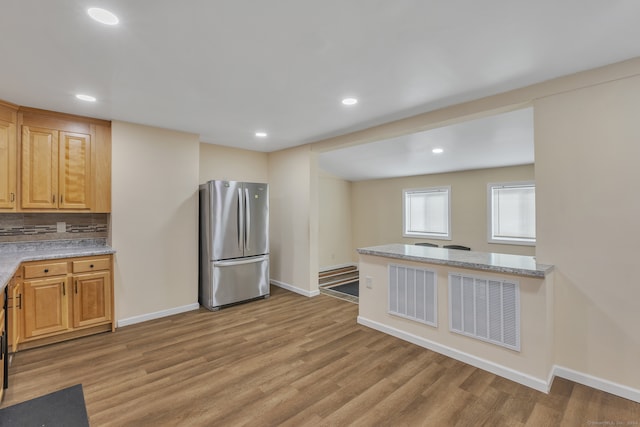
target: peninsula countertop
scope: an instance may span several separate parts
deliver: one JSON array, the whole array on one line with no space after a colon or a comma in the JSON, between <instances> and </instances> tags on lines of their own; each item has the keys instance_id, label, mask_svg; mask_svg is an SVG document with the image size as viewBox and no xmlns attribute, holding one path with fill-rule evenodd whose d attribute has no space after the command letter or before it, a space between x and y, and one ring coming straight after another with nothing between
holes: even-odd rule
<instances>
[{"instance_id":1,"label":"peninsula countertop","mask_svg":"<svg viewBox=\"0 0 640 427\"><path fill-rule=\"evenodd\" d=\"M359 254L377 256L412 261L429 263L504 273L522 276L543 278L553 270L553 265L537 264L535 257L519 255L457 250L422 246L407 244L388 244L379 246L367 247L357 249Z\"/></svg>"},{"instance_id":2,"label":"peninsula countertop","mask_svg":"<svg viewBox=\"0 0 640 427\"><path fill-rule=\"evenodd\" d=\"M32 242L4 243L0 243L0 290L3 290L15 273L22 262L55 259L102 255L112 254L116 252L114 249L106 245L106 239L81 239L77 240L67 240Z\"/></svg>"}]
</instances>

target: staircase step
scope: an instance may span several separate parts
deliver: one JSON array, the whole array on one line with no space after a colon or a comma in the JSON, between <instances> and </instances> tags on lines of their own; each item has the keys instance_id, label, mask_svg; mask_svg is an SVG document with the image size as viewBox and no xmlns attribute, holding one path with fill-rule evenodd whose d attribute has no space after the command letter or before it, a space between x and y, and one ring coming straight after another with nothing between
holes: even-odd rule
<instances>
[{"instance_id":1,"label":"staircase step","mask_svg":"<svg viewBox=\"0 0 640 427\"><path fill-rule=\"evenodd\" d=\"M359 271L357 266L346 266L348 267L343 267L335 269L324 271L319 273L319 278L327 277L355 271L355 272Z\"/></svg>"},{"instance_id":2,"label":"staircase step","mask_svg":"<svg viewBox=\"0 0 640 427\"><path fill-rule=\"evenodd\" d=\"M325 277L321 278L319 281L320 286L335 285L337 284L350 282L356 280L358 280L359 276L359 271L353 271L355 272L350 272L342 274Z\"/></svg>"}]
</instances>

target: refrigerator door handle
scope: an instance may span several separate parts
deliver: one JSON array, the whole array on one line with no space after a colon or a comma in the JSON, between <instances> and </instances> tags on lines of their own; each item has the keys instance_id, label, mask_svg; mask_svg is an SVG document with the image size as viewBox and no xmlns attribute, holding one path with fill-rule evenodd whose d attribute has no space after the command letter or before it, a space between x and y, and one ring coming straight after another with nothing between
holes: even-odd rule
<instances>
[{"instance_id":1,"label":"refrigerator door handle","mask_svg":"<svg viewBox=\"0 0 640 427\"><path fill-rule=\"evenodd\" d=\"M261 262L268 258L263 256L261 257L254 257L247 259L243 259L231 261L217 261L212 264L216 267L223 267L234 266L259 262Z\"/></svg>"},{"instance_id":2,"label":"refrigerator door handle","mask_svg":"<svg viewBox=\"0 0 640 427\"><path fill-rule=\"evenodd\" d=\"M246 187L245 190L245 237L245 249L248 249L250 243L251 227L251 216L250 207L251 205L249 195L249 191Z\"/></svg>"},{"instance_id":3,"label":"refrigerator door handle","mask_svg":"<svg viewBox=\"0 0 640 427\"><path fill-rule=\"evenodd\" d=\"M242 250L243 234L244 212L242 204L242 190L239 188L237 191L238 195L237 202L238 206L237 207L237 226L238 248Z\"/></svg>"}]
</instances>

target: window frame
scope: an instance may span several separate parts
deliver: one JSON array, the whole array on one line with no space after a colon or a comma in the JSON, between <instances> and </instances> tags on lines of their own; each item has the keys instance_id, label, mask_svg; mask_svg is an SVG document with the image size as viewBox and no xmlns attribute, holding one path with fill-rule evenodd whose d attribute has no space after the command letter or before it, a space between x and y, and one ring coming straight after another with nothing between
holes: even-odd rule
<instances>
[{"instance_id":1,"label":"window frame","mask_svg":"<svg viewBox=\"0 0 640 427\"><path fill-rule=\"evenodd\" d=\"M535 236L533 240L526 238L508 237L498 238L494 237L493 228L494 223L493 212L493 189L497 187L532 187L536 189L535 181L529 181L500 182L487 184L487 239L489 243L498 244L529 246L536 246L537 238L537 228L535 231ZM535 200L534 201L534 219L536 215Z\"/></svg>"},{"instance_id":2,"label":"window frame","mask_svg":"<svg viewBox=\"0 0 640 427\"><path fill-rule=\"evenodd\" d=\"M402 232L403 237L420 238L442 240L452 240L451 201L451 186L440 186L436 187L402 189ZM412 193L422 193L437 193L446 192L447 196L447 231L446 235L441 233L425 232L407 232L407 194Z\"/></svg>"}]
</instances>

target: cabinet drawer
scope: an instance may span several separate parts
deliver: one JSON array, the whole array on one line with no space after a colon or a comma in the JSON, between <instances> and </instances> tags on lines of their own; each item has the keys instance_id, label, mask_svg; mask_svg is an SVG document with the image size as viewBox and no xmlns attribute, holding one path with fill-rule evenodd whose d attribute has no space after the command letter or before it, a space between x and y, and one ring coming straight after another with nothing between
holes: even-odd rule
<instances>
[{"instance_id":1,"label":"cabinet drawer","mask_svg":"<svg viewBox=\"0 0 640 427\"><path fill-rule=\"evenodd\" d=\"M27 265L24 266L24 278L26 279L52 276L63 275L67 274L67 262L49 262L47 263L43 263Z\"/></svg>"},{"instance_id":2,"label":"cabinet drawer","mask_svg":"<svg viewBox=\"0 0 640 427\"><path fill-rule=\"evenodd\" d=\"M94 259L75 261L72 262L72 269L73 273L78 273L87 272L110 269L111 265L109 258L98 258Z\"/></svg>"}]
</instances>

